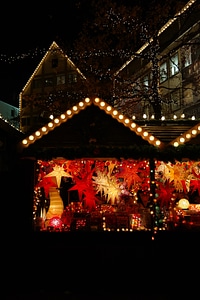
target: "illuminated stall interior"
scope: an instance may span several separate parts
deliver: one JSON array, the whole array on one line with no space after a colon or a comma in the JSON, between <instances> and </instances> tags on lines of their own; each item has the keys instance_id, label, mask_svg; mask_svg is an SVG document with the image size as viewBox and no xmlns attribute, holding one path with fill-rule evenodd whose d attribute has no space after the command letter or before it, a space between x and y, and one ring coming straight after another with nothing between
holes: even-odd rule
<instances>
[{"instance_id":1,"label":"illuminated stall interior","mask_svg":"<svg viewBox=\"0 0 200 300\"><path fill-rule=\"evenodd\" d=\"M196 229L200 226L200 161L190 159L179 159L168 160L166 154L170 149L174 150L198 135L200 128L199 124L195 124L192 128L170 142L170 147L161 157L164 145L162 141L132 120L127 118L109 105L97 98L93 100L87 98L76 106L26 138L20 144L23 155L29 156L34 154L36 162L33 203L33 228L37 231L129 231L141 231L175 230L179 228ZM112 119L112 126L107 122ZM76 124L79 116L79 126ZM87 115L82 113L87 110Z\"/></svg>"}]
</instances>

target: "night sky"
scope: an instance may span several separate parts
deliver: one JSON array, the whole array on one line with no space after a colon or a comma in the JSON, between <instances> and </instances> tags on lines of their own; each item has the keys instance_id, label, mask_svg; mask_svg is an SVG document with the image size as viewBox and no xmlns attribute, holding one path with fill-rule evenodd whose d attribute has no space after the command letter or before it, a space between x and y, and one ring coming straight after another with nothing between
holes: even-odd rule
<instances>
[{"instance_id":1,"label":"night sky","mask_svg":"<svg viewBox=\"0 0 200 300\"><path fill-rule=\"evenodd\" d=\"M0 17L1 38L0 55L0 75L1 81L0 100L18 106L19 93L23 88L53 41L56 41L59 45L73 61L73 57L69 55L68 50L71 51L71 46L77 37L85 20L89 20L91 13L91 4L92 0L68 0L56 2L57 1L37 1L31 2L17 1L13 3L8 1L1 4ZM148 2L155 0L134 0L134 4L139 3L145 7ZM121 2L133 3L133 0L117 0Z\"/></svg>"},{"instance_id":2,"label":"night sky","mask_svg":"<svg viewBox=\"0 0 200 300\"><path fill-rule=\"evenodd\" d=\"M87 16L87 12L81 7L80 9L75 5L79 2L75 0L60 1L58 6L56 2L47 2L48 5L44 6L44 1L39 1L29 2L21 4L19 1L12 4L9 2L1 5L0 18L1 36L0 59L0 73L1 83L0 100L18 106L18 97L19 93L22 89L53 41L56 41L62 48L63 44L70 49L70 46L80 30L80 25L83 18Z\"/></svg>"}]
</instances>

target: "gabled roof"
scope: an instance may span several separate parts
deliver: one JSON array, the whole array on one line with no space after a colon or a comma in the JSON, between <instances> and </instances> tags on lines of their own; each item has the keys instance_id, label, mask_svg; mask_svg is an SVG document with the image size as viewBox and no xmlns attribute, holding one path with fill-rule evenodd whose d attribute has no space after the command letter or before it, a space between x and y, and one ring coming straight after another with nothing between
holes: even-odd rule
<instances>
[{"instance_id":1,"label":"gabled roof","mask_svg":"<svg viewBox=\"0 0 200 300\"><path fill-rule=\"evenodd\" d=\"M170 141L164 142L156 136L156 128L162 132L162 127L166 135L166 128L168 128L168 136L170 137L171 128L167 126L154 127L155 136L150 125L149 127L139 125L134 121L125 116L104 101L98 98L91 99L86 98L62 114L32 134L23 139L19 144L19 149L24 153L36 153L54 155L63 156L64 149L68 149L68 155L74 151L74 156L91 156L90 149L94 150L93 155L102 156L115 156L116 149L123 149L129 157L132 155L132 157L140 155L144 157L149 155L148 151L153 149L154 153L170 146L174 148L189 142L199 134L200 130L200 122L188 129L189 126L181 127L182 131L177 131L180 126L174 127L174 133ZM187 128L187 130L183 132L184 128ZM139 153L136 154L136 148ZM100 151L103 147L104 151Z\"/></svg>"},{"instance_id":2,"label":"gabled roof","mask_svg":"<svg viewBox=\"0 0 200 300\"><path fill-rule=\"evenodd\" d=\"M52 52L57 51L72 65L80 75L82 78L86 79L86 78L82 73L75 65L71 60L58 45L54 40L46 53L43 57L42 59L31 76L22 90L22 92L24 91L31 82L34 76L37 75L37 74L42 66L45 60L49 58L52 53Z\"/></svg>"}]
</instances>

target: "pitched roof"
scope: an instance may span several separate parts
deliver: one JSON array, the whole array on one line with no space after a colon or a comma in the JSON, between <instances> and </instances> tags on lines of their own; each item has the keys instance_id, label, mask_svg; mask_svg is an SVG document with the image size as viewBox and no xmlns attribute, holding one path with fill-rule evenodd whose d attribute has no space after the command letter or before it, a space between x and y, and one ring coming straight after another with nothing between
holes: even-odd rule
<instances>
[{"instance_id":1,"label":"pitched roof","mask_svg":"<svg viewBox=\"0 0 200 300\"><path fill-rule=\"evenodd\" d=\"M143 157L149 157L149 151L157 152L169 146L174 148L189 142L196 137L197 137L200 131L200 123L195 122L188 124L188 122L182 124L159 126L148 126L145 124L141 125L130 119L125 116L104 101L98 98L92 99L86 98L62 114L32 134L20 141L19 148L23 153L37 153L41 155L52 155L63 156L63 153L69 155L73 152L73 156L115 156L117 148L120 154L127 155L132 157L141 155ZM120 152L119 149L124 150Z\"/></svg>"},{"instance_id":2,"label":"pitched roof","mask_svg":"<svg viewBox=\"0 0 200 300\"><path fill-rule=\"evenodd\" d=\"M48 50L45 54L40 62L31 76L23 88L22 91L23 92L31 82L34 76L38 74L39 70L41 69L44 62L54 51L59 51L60 54L73 66L80 75L82 78L86 79L86 78L83 74L75 65L71 60L58 45L55 41L53 41Z\"/></svg>"}]
</instances>

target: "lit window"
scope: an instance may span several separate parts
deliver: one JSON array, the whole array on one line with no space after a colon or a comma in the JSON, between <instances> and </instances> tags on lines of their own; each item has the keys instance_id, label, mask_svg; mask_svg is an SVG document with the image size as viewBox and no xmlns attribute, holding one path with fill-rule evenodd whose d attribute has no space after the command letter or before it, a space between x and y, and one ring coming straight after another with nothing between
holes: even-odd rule
<instances>
[{"instance_id":1,"label":"lit window","mask_svg":"<svg viewBox=\"0 0 200 300\"><path fill-rule=\"evenodd\" d=\"M69 74L68 77L68 82L71 83L76 83L77 81L77 74Z\"/></svg>"},{"instance_id":2,"label":"lit window","mask_svg":"<svg viewBox=\"0 0 200 300\"><path fill-rule=\"evenodd\" d=\"M160 82L165 82L163 81L167 80L168 76L167 75L167 64L165 61L162 65L161 63L160 70Z\"/></svg>"},{"instance_id":3,"label":"lit window","mask_svg":"<svg viewBox=\"0 0 200 300\"><path fill-rule=\"evenodd\" d=\"M149 81L148 76L147 74L143 79L143 83L144 89L148 89L149 85Z\"/></svg>"},{"instance_id":4,"label":"lit window","mask_svg":"<svg viewBox=\"0 0 200 300\"><path fill-rule=\"evenodd\" d=\"M44 82L45 82L45 86L52 86L53 84L53 79L51 78L46 78Z\"/></svg>"},{"instance_id":5,"label":"lit window","mask_svg":"<svg viewBox=\"0 0 200 300\"><path fill-rule=\"evenodd\" d=\"M178 53L175 54L175 55L170 58L170 63L169 61L170 69L170 76L172 76L178 73L179 71L179 66Z\"/></svg>"},{"instance_id":6,"label":"lit window","mask_svg":"<svg viewBox=\"0 0 200 300\"><path fill-rule=\"evenodd\" d=\"M57 78L57 85L60 85L65 84L65 75L58 75Z\"/></svg>"},{"instance_id":7,"label":"lit window","mask_svg":"<svg viewBox=\"0 0 200 300\"><path fill-rule=\"evenodd\" d=\"M191 65L192 61L191 54L191 46L183 46L181 50L181 56L182 66L183 68L188 66Z\"/></svg>"}]
</instances>

